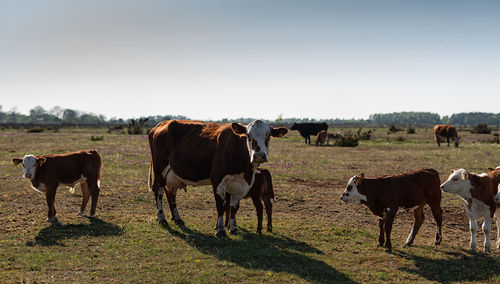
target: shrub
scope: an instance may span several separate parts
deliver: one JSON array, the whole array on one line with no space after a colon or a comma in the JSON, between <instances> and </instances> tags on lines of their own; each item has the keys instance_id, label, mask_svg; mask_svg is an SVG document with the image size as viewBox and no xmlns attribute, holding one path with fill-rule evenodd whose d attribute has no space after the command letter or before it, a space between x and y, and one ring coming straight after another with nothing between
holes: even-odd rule
<instances>
[{"instance_id":1,"label":"shrub","mask_svg":"<svg viewBox=\"0 0 500 284\"><path fill-rule=\"evenodd\" d=\"M406 134L415 134L416 133L415 128L414 128L410 126L411 127L408 127L406 132L408 133Z\"/></svg>"},{"instance_id":2,"label":"shrub","mask_svg":"<svg viewBox=\"0 0 500 284\"><path fill-rule=\"evenodd\" d=\"M358 144L358 138L350 131L346 131L334 144L334 146L347 147L356 147Z\"/></svg>"},{"instance_id":3,"label":"shrub","mask_svg":"<svg viewBox=\"0 0 500 284\"><path fill-rule=\"evenodd\" d=\"M476 124L471 131L471 133L482 134L490 134L492 129L489 128L487 124Z\"/></svg>"},{"instance_id":4,"label":"shrub","mask_svg":"<svg viewBox=\"0 0 500 284\"><path fill-rule=\"evenodd\" d=\"M396 132L401 131L401 130L397 128L393 123L389 128L389 132L391 133L395 133Z\"/></svg>"},{"instance_id":5,"label":"shrub","mask_svg":"<svg viewBox=\"0 0 500 284\"><path fill-rule=\"evenodd\" d=\"M92 134L91 139L91 141L102 141L104 140L104 136L93 136Z\"/></svg>"},{"instance_id":6,"label":"shrub","mask_svg":"<svg viewBox=\"0 0 500 284\"><path fill-rule=\"evenodd\" d=\"M366 131L362 133L361 132L361 128L359 128L359 130L357 132L357 139L362 140L370 140L370 139L372 135L372 131L370 130Z\"/></svg>"},{"instance_id":7,"label":"shrub","mask_svg":"<svg viewBox=\"0 0 500 284\"><path fill-rule=\"evenodd\" d=\"M40 133L44 131L45 129L41 127L32 127L28 129L27 128L27 133Z\"/></svg>"}]
</instances>

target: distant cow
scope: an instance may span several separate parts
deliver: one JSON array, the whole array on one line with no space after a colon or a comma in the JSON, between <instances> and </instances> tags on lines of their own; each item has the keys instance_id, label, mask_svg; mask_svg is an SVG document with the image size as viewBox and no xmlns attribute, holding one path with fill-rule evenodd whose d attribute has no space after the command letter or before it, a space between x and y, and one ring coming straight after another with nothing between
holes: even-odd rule
<instances>
[{"instance_id":1,"label":"distant cow","mask_svg":"<svg viewBox=\"0 0 500 284\"><path fill-rule=\"evenodd\" d=\"M218 215L216 228L218 237L226 237L223 215L227 206L236 207L240 199L247 195L255 180L255 174L259 165L268 161L268 149L271 136L280 137L288 133L285 127L274 128L262 121L256 120L247 125L242 125L238 123L230 123L226 124L183 120L162 121L149 132L149 140L152 160L149 177L149 184L155 196L158 213L158 220L162 223L166 222L162 204L163 188L166 193L173 220L178 224L183 224L176 205L176 191L187 186L212 185ZM236 232L236 221L231 224L231 231ZM231 195L230 205L226 197L227 193Z\"/></svg>"},{"instance_id":2,"label":"distant cow","mask_svg":"<svg viewBox=\"0 0 500 284\"><path fill-rule=\"evenodd\" d=\"M334 140L334 145L341 136L340 132L335 133L337 134L332 133L328 133L327 135L327 139L326 144L329 145L330 140Z\"/></svg>"},{"instance_id":3,"label":"distant cow","mask_svg":"<svg viewBox=\"0 0 500 284\"><path fill-rule=\"evenodd\" d=\"M454 139L454 146L458 148L461 137L459 137L457 132L455 128L449 125L436 125L433 130L434 130L434 137L439 147L440 145L440 139L441 137L446 138L447 142L447 146L449 147L450 138Z\"/></svg>"},{"instance_id":4,"label":"distant cow","mask_svg":"<svg viewBox=\"0 0 500 284\"><path fill-rule=\"evenodd\" d=\"M325 143L327 136L327 132L326 130L322 130L320 131L319 131L316 137L316 139L315 146L319 146L317 145L324 146L325 144Z\"/></svg>"},{"instance_id":5,"label":"distant cow","mask_svg":"<svg viewBox=\"0 0 500 284\"><path fill-rule=\"evenodd\" d=\"M305 142L306 144L310 144L311 143L310 139L310 135L317 135L318 132L322 130L326 130L328 129L328 125L327 124L323 122L324 123L294 123L291 128L291 130L298 130L301 136L305 138Z\"/></svg>"},{"instance_id":6,"label":"distant cow","mask_svg":"<svg viewBox=\"0 0 500 284\"><path fill-rule=\"evenodd\" d=\"M393 221L397 211L400 207L413 210L414 216L414 223L413 228L406 241L406 245L411 245L420 227L424 220L424 213L423 208L425 204L429 205L432 211L433 216L437 224L437 229L435 240L436 245L441 242L442 212L440 205L441 199L441 195L439 175L434 169L423 169L399 175L384 176L377 178L364 178L364 174L352 177L349 181L345 190L340 198L344 202L349 202L357 204L365 204L373 214L379 217L379 227L380 231L378 241L378 246L384 246L384 229L386 237L385 245L386 251L391 251L392 247L390 238Z\"/></svg>"},{"instance_id":7,"label":"distant cow","mask_svg":"<svg viewBox=\"0 0 500 284\"><path fill-rule=\"evenodd\" d=\"M246 198L250 197L256 209L258 222L257 229L257 233L261 234L262 230L263 208L262 201L264 204L268 221L267 222L267 231L272 233L272 205L271 200L274 201L275 199L271 175L269 171L265 169L258 169L255 175L255 181L253 185L250 189ZM235 222L236 213L239 208L239 202L237 206L230 208L232 209L231 213L229 207L227 208L226 221L226 227L229 227L231 222Z\"/></svg>"},{"instance_id":8,"label":"distant cow","mask_svg":"<svg viewBox=\"0 0 500 284\"><path fill-rule=\"evenodd\" d=\"M46 195L48 210L48 216L47 221L52 222L57 221L54 203L57 186L62 185L73 187L80 182L83 198L80 211L78 213L79 216L83 215L90 196L92 197L92 201L90 213L90 217L95 216L96 207L100 190L100 178L101 158L97 150L86 150L84 151L74 152L65 154L36 156L32 155L27 155L22 159L16 158L11 159L14 165L22 164L24 171L24 177L30 179L33 189Z\"/></svg>"},{"instance_id":9,"label":"distant cow","mask_svg":"<svg viewBox=\"0 0 500 284\"><path fill-rule=\"evenodd\" d=\"M495 195L498 195L498 188L500 181L500 168L496 169L491 169L488 173L484 173L479 175L469 172L464 169L452 170L450 176L441 186L442 190L459 196L464 202L465 211L469 219L470 230L471 234L470 250L475 251L476 245L477 220L484 218L484 222L482 227L485 237L484 249L487 253L491 251L490 239L491 225L494 214L498 220L496 221L498 234L497 237L497 247L500 248L500 205L495 203Z\"/></svg>"}]
</instances>

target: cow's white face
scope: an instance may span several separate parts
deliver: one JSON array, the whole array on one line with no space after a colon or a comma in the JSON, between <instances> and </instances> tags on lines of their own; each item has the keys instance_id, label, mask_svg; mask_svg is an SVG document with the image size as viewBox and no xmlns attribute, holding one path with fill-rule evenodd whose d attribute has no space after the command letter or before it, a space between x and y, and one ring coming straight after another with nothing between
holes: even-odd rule
<instances>
[{"instance_id":1,"label":"cow's white face","mask_svg":"<svg viewBox=\"0 0 500 284\"><path fill-rule=\"evenodd\" d=\"M275 137L279 137L283 136L287 133L287 129L282 127L276 128L272 128L266 123L260 120L256 120L245 126L243 126L233 122L232 127L233 131L238 134L245 134L247 137L247 147L249 152L250 162L253 164L258 164L263 163L268 161L268 153L270 138L271 136Z\"/></svg>"},{"instance_id":2,"label":"cow's white face","mask_svg":"<svg viewBox=\"0 0 500 284\"><path fill-rule=\"evenodd\" d=\"M23 171L24 171L23 177L33 180L35 177L36 171L38 166L43 164L45 162L45 158L35 159L37 158L33 155L25 155L23 159L16 158L12 159L12 162L16 165L21 163L23 167Z\"/></svg>"},{"instance_id":3,"label":"cow's white face","mask_svg":"<svg viewBox=\"0 0 500 284\"><path fill-rule=\"evenodd\" d=\"M465 199L470 199L471 195L470 190L472 187L469 177L469 175L465 169L459 169L452 172L446 181L441 185L441 189L446 192L450 193L455 194Z\"/></svg>"},{"instance_id":4,"label":"cow's white face","mask_svg":"<svg viewBox=\"0 0 500 284\"><path fill-rule=\"evenodd\" d=\"M353 176L349 181L341 197L341 201L348 203L361 204L361 201L367 201L367 197L359 192L357 186L357 185L359 178L358 176Z\"/></svg>"},{"instance_id":5,"label":"cow's white face","mask_svg":"<svg viewBox=\"0 0 500 284\"><path fill-rule=\"evenodd\" d=\"M496 196L495 194L494 201L499 204L500 204L500 183L498 186L498 190ZM500 216L497 216L497 218L500 218ZM498 231L498 228L497 229Z\"/></svg>"},{"instance_id":6,"label":"cow's white face","mask_svg":"<svg viewBox=\"0 0 500 284\"><path fill-rule=\"evenodd\" d=\"M455 147L459 147L459 144L461 137L459 137L457 136L454 141L454 145Z\"/></svg>"}]
</instances>

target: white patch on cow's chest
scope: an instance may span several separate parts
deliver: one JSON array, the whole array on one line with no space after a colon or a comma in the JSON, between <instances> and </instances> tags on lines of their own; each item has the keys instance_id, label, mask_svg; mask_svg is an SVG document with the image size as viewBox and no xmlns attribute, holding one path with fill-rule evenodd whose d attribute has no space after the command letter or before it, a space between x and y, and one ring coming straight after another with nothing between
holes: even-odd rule
<instances>
[{"instance_id":1,"label":"white patch on cow's chest","mask_svg":"<svg viewBox=\"0 0 500 284\"><path fill-rule=\"evenodd\" d=\"M255 180L255 172L252 176L252 179L249 185L245 179L244 173L239 173L241 174L226 175L217 187L217 193L223 199L225 198L225 194L228 193L232 195L231 201L231 205L236 204L242 198L247 195Z\"/></svg>"},{"instance_id":2,"label":"white patch on cow's chest","mask_svg":"<svg viewBox=\"0 0 500 284\"><path fill-rule=\"evenodd\" d=\"M196 181L191 181L180 177L172 170L170 166L167 166L162 172L162 176L165 178L167 187L172 190L180 188L183 188L188 185L195 187L197 186L210 185L211 183L209 179L202 180Z\"/></svg>"},{"instance_id":3,"label":"white patch on cow's chest","mask_svg":"<svg viewBox=\"0 0 500 284\"><path fill-rule=\"evenodd\" d=\"M469 208L466 203L465 206L466 214L473 218L471 219L477 220L486 216L489 216L490 212L490 210L489 206L477 199L473 198Z\"/></svg>"}]
</instances>

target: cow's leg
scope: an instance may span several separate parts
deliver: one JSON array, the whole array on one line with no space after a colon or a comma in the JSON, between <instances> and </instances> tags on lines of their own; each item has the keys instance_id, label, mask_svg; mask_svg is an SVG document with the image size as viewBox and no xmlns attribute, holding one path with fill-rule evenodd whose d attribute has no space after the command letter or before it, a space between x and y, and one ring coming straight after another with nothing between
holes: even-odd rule
<instances>
[{"instance_id":1,"label":"cow's leg","mask_svg":"<svg viewBox=\"0 0 500 284\"><path fill-rule=\"evenodd\" d=\"M437 227L435 239L435 245L439 245L441 243L442 237L442 212L443 212L440 206L440 202L435 202L437 203L430 207L434 218L436 222Z\"/></svg>"},{"instance_id":2,"label":"cow's leg","mask_svg":"<svg viewBox=\"0 0 500 284\"><path fill-rule=\"evenodd\" d=\"M100 191L100 187L99 183L97 179L95 179L88 183L89 187L91 196L91 208L90 212L89 217L92 218L95 216L96 208Z\"/></svg>"},{"instance_id":3,"label":"cow's leg","mask_svg":"<svg viewBox=\"0 0 500 284\"><path fill-rule=\"evenodd\" d=\"M236 214L240 205L238 200L238 202L234 204L232 200L230 203L231 217L229 221L230 234L237 234L238 231L236 223Z\"/></svg>"},{"instance_id":4,"label":"cow's leg","mask_svg":"<svg viewBox=\"0 0 500 284\"><path fill-rule=\"evenodd\" d=\"M165 191L170 210L171 211L172 219L176 224L181 226L185 224L180 215L177 208L176 201L176 194L178 189L176 188L171 189L171 190L166 187L165 186Z\"/></svg>"},{"instance_id":5,"label":"cow's leg","mask_svg":"<svg viewBox=\"0 0 500 284\"><path fill-rule=\"evenodd\" d=\"M151 189L153 192L155 196L156 205L157 209L157 219L161 224L165 224L167 223L163 209L162 201L165 184L165 179L161 174L162 169L155 168L154 171L154 176L153 183Z\"/></svg>"},{"instance_id":6,"label":"cow's leg","mask_svg":"<svg viewBox=\"0 0 500 284\"><path fill-rule=\"evenodd\" d=\"M425 218L423 210L423 206L419 207L413 211L414 215L414 224L405 244L405 245L410 246L413 244L414 239L418 232Z\"/></svg>"},{"instance_id":7,"label":"cow's leg","mask_svg":"<svg viewBox=\"0 0 500 284\"><path fill-rule=\"evenodd\" d=\"M225 227L228 228L229 228L229 223L231 215L231 206L226 206L226 210L225 212L226 216L225 221ZM231 200L231 195L227 193L226 194L226 202L230 202Z\"/></svg>"},{"instance_id":8,"label":"cow's leg","mask_svg":"<svg viewBox=\"0 0 500 284\"><path fill-rule=\"evenodd\" d=\"M225 210L228 205L225 198L225 192L226 194L225 185L223 184L216 185L214 184L216 183L212 182L215 200L216 202L217 214L216 235L219 238L223 238L227 237L227 235L225 231L224 220L223 218Z\"/></svg>"},{"instance_id":9,"label":"cow's leg","mask_svg":"<svg viewBox=\"0 0 500 284\"><path fill-rule=\"evenodd\" d=\"M90 191L88 184L85 182L81 182L80 184L82 191L82 202L80 210L77 214L78 216L82 216L83 215L85 210L91 194Z\"/></svg>"},{"instance_id":10,"label":"cow's leg","mask_svg":"<svg viewBox=\"0 0 500 284\"><path fill-rule=\"evenodd\" d=\"M379 232L378 247L383 247L384 245L385 240L384 235L384 228L385 220L384 218L380 218L379 221Z\"/></svg>"},{"instance_id":11,"label":"cow's leg","mask_svg":"<svg viewBox=\"0 0 500 284\"><path fill-rule=\"evenodd\" d=\"M500 207L498 207L495 212L496 219L497 233L497 248L499 248L500 250Z\"/></svg>"},{"instance_id":12,"label":"cow's leg","mask_svg":"<svg viewBox=\"0 0 500 284\"><path fill-rule=\"evenodd\" d=\"M263 209L263 206L261 200L259 196L252 196L252 201L256 210L258 223L257 226L257 233L261 234L262 230ZM269 231L269 227L268 225L268 229ZM268 224L269 226L269 221Z\"/></svg>"},{"instance_id":13,"label":"cow's leg","mask_svg":"<svg viewBox=\"0 0 500 284\"><path fill-rule=\"evenodd\" d=\"M57 185L46 185L46 200L48 208L48 214L47 221L50 222L57 222L56 214L55 205L54 206Z\"/></svg>"},{"instance_id":14,"label":"cow's leg","mask_svg":"<svg viewBox=\"0 0 500 284\"><path fill-rule=\"evenodd\" d=\"M485 217L482 227L482 231L483 229L485 239L484 244L484 248L485 252L491 252L490 234L491 230L491 225L492 219L490 214L488 214Z\"/></svg>"},{"instance_id":15,"label":"cow's leg","mask_svg":"<svg viewBox=\"0 0 500 284\"><path fill-rule=\"evenodd\" d=\"M264 202L265 207L266 211L267 219L267 232L272 232L272 204L270 200L268 199L267 198Z\"/></svg>"},{"instance_id":16,"label":"cow's leg","mask_svg":"<svg viewBox=\"0 0 500 284\"><path fill-rule=\"evenodd\" d=\"M390 211L386 211L385 219L385 224L384 229L385 227L386 241L385 245L386 251L387 252L391 252L392 250L392 246L390 237L391 235L392 227L395 215L396 215L397 209L398 208L390 208Z\"/></svg>"},{"instance_id":17,"label":"cow's leg","mask_svg":"<svg viewBox=\"0 0 500 284\"><path fill-rule=\"evenodd\" d=\"M447 146L449 147L450 146L449 143L449 137L447 135Z\"/></svg>"},{"instance_id":18,"label":"cow's leg","mask_svg":"<svg viewBox=\"0 0 500 284\"><path fill-rule=\"evenodd\" d=\"M470 216L469 217L469 221L471 237L470 246L470 250L474 252L476 251L476 240L477 224L475 220Z\"/></svg>"}]
</instances>

